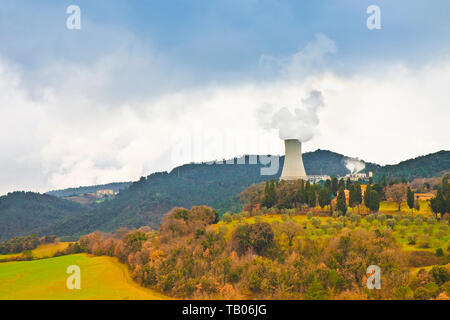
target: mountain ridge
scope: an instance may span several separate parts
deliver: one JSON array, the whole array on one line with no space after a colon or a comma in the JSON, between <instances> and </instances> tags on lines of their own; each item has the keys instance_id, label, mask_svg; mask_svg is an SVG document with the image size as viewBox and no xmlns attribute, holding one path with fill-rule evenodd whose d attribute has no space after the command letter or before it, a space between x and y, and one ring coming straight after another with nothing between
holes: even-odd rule
<instances>
[{"instance_id":1,"label":"mountain ridge","mask_svg":"<svg viewBox=\"0 0 450 320\"><path fill-rule=\"evenodd\" d=\"M118 195L113 199L94 206L94 208L79 206L69 214L63 214L59 217L52 214L41 223L37 222L29 228L20 228L21 224L30 226L26 221L32 213L26 210L21 203L17 203L18 210L0 209L0 220L5 214L17 223L10 228L15 231L14 236L26 235L34 232L41 235L55 234L59 236L81 235L96 230L110 232L122 227L136 228L146 224L156 229L165 214L174 207L181 206L189 208L195 205L208 205L216 208L220 212L241 210L241 204L238 195L244 189L252 184L279 178L285 157L280 157L278 172L272 176L261 176L260 170L263 166L259 163L254 165L246 164L218 164L196 163L186 164L175 168L168 172L155 172L130 184L128 188L122 189ZM371 163L364 162L366 166L363 171L374 171L375 179L379 179L383 173L399 174L413 177L418 174L432 176L450 168L450 151L439 151L439 152L400 163L397 172L395 165L387 168ZM346 175L349 171L345 164L345 160L352 158L327 150L319 150L313 152L305 153L303 157L304 164L308 174ZM16 212L20 219L12 219L11 212ZM46 194L47 199L62 199ZM4 238L3 230L0 234L0 239Z\"/></svg>"}]
</instances>

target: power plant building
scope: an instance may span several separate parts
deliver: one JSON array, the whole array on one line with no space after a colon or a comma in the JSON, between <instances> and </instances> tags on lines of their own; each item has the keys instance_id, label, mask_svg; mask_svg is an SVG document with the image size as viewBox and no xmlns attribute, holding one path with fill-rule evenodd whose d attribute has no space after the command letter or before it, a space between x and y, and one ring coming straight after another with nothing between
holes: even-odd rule
<instances>
[{"instance_id":1,"label":"power plant building","mask_svg":"<svg viewBox=\"0 0 450 320\"><path fill-rule=\"evenodd\" d=\"M283 168L280 180L284 180L291 181L301 179L307 181L308 177L303 164L301 148L301 142L296 139L289 139L284 141L285 143L285 156Z\"/></svg>"}]
</instances>

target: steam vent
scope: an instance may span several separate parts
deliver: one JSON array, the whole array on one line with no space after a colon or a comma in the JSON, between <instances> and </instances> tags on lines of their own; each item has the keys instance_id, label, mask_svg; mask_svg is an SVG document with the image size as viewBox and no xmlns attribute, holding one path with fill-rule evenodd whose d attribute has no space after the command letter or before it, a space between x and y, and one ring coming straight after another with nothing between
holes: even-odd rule
<instances>
[{"instance_id":1,"label":"steam vent","mask_svg":"<svg viewBox=\"0 0 450 320\"><path fill-rule=\"evenodd\" d=\"M294 139L285 140L285 157L284 164L280 180L295 180L302 179L306 181L307 179L306 171L305 171L302 158L301 147L301 141Z\"/></svg>"}]
</instances>

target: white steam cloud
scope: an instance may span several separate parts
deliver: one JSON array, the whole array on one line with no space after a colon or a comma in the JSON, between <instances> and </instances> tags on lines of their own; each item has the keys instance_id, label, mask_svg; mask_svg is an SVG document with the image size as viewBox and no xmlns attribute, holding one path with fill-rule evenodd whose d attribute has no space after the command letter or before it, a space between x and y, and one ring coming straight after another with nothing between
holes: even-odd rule
<instances>
[{"instance_id":1,"label":"white steam cloud","mask_svg":"<svg viewBox=\"0 0 450 320\"><path fill-rule=\"evenodd\" d=\"M346 159L344 162L345 165L348 170L352 173L357 173L361 171L365 168L365 163L361 161L358 159Z\"/></svg>"},{"instance_id":2,"label":"white steam cloud","mask_svg":"<svg viewBox=\"0 0 450 320\"><path fill-rule=\"evenodd\" d=\"M286 140L289 139L296 139L302 142L309 141L315 134L317 125L319 124L318 110L324 106L323 97L321 92L317 90L311 90L308 97L301 100L302 108L295 108L293 115L288 108L283 107L274 113L272 106L266 105L258 110L258 117L263 126L267 129L274 129L278 130L280 139Z\"/></svg>"}]
</instances>

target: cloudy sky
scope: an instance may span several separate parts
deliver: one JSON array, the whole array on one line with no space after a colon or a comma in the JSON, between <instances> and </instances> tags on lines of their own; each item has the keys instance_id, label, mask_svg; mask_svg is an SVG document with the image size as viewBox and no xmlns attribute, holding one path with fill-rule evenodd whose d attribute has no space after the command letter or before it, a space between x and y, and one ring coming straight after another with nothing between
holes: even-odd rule
<instances>
[{"instance_id":1,"label":"cloudy sky","mask_svg":"<svg viewBox=\"0 0 450 320\"><path fill-rule=\"evenodd\" d=\"M182 163L218 159L256 152L282 155L283 145L277 132L261 123L261 114L284 107L292 111L308 100L312 92L320 93L321 101L313 137L303 145L304 151L326 149L380 164L393 164L406 159L450 148L450 18L450 2L446 0L426 1L360 0L276 1L272 0L176 1L74 0L70 1L36 0L3 0L0 5L0 195L15 190L47 191L52 189L138 179L155 171L169 170ZM66 8L73 3L81 7L81 30L68 30ZM366 25L368 5L377 4L381 10L381 30L369 30Z\"/></svg>"}]
</instances>

